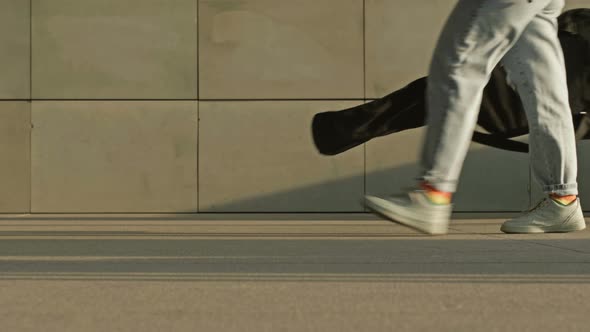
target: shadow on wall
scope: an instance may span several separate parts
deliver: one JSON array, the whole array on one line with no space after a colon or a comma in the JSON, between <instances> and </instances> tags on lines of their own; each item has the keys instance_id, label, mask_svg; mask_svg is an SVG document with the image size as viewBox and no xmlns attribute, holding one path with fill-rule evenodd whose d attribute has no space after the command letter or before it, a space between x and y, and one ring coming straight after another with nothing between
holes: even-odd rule
<instances>
[{"instance_id":1,"label":"shadow on wall","mask_svg":"<svg viewBox=\"0 0 590 332\"><path fill-rule=\"evenodd\" d=\"M363 188L366 180L366 194L383 195L393 194L413 185L419 168L416 164L407 164L395 168L379 171L368 172L366 178L362 175L344 178L334 181L260 195L252 194L248 198L231 200L230 196L223 202L206 205L201 203L200 212L291 212L295 213L306 212L364 212L361 202L364 192ZM488 148L469 151L455 202L455 212L520 212L526 210L537 202L530 198L529 183L528 155ZM590 212L590 200L584 196L584 192L590 193L590 177L580 172L579 180L583 208ZM580 158L580 170L586 169L586 164L590 164L590 154L586 153L586 158Z\"/></svg>"},{"instance_id":2,"label":"shadow on wall","mask_svg":"<svg viewBox=\"0 0 590 332\"><path fill-rule=\"evenodd\" d=\"M364 212L361 202L363 197L365 180L368 194L387 195L393 193L413 184L418 168L416 164L408 164L387 170L368 172L366 178L363 174L334 181L260 195L251 195L247 198L234 200L230 198L225 202L201 206L200 212ZM494 194L498 192L506 181L497 181L492 177L477 179L472 172L465 172L461 183L462 188L457 197L457 211L489 211L504 212L520 211L526 208L529 202L529 196L527 186L528 178L518 180L514 174L514 166L503 163L497 166L512 169L509 182L517 182L523 185L519 188L513 188L507 196L514 197L516 192L526 197L519 197L518 208L511 202L508 208L502 206L502 201L507 202L506 195L500 200L488 200L490 194L474 195L473 191L475 187L485 188L485 192ZM493 165L498 163L490 154L483 152L475 152L471 159L477 160L483 165ZM499 173L498 169L493 173ZM202 197L208 194L202 193Z\"/></svg>"},{"instance_id":3,"label":"shadow on wall","mask_svg":"<svg viewBox=\"0 0 590 332\"><path fill-rule=\"evenodd\" d=\"M269 192L261 193L254 187L240 186L245 189L226 192L216 190L213 183L205 187L201 186L199 212L203 214L212 213L332 213L366 213L361 203L365 192L374 195L387 195L398 192L406 187L413 185L419 168L409 157L399 157L410 161L396 167L379 170L367 170L366 175L360 174L339 178L333 181L317 179L317 183L302 186L286 185L282 188L272 188ZM536 192L529 192L528 154L512 152L489 148L471 150L467 157L455 203L455 212L517 213L525 210L535 203L539 196ZM583 170L590 169L590 142L579 142L579 166L580 172L579 178L582 206L586 212L590 212L590 175ZM372 150L366 155L371 165L381 163L387 165L392 158L385 158L387 162L375 161L375 154L387 150L388 140L380 142L372 142L383 146L378 148L361 146L356 148ZM177 217L165 216L164 219L177 220L193 220L198 218L195 210L147 212L151 214L164 213L178 213ZM105 210L86 211L82 213L98 213L123 214L127 212L113 210L106 206ZM113 215L96 217L97 220L122 218ZM278 165L288 172L298 172L287 165ZM252 169L258 179L265 181L260 175L261 171ZM67 219L62 216L49 217L54 220ZM76 215L75 219L93 219L92 215L84 218ZM229 219L243 220L238 215ZM146 216L138 216L137 220L145 220ZM5 217L0 219L14 219L13 215ZM265 180L272 185L272 179ZM272 219L282 219L274 215ZM238 182L239 178L229 179ZM126 215L125 220L133 219ZM154 219L163 219L160 215ZM30 217L41 218L34 215Z\"/></svg>"}]
</instances>

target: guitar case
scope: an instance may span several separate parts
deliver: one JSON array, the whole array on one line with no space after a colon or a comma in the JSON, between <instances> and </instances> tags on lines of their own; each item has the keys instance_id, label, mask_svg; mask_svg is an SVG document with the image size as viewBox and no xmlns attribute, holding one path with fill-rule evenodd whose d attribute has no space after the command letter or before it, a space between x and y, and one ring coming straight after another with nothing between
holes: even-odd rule
<instances>
[{"instance_id":1,"label":"guitar case","mask_svg":"<svg viewBox=\"0 0 590 332\"><path fill-rule=\"evenodd\" d=\"M326 155L336 155L362 144L374 138L392 134L402 131L424 126L426 121L426 106L425 95L427 80L424 76L412 82L405 87L381 98L358 106L342 110L321 112L314 116L312 122L312 135L315 146L320 153ZM510 139L528 133L529 129L524 109L517 92L508 82L506 72L500 64L493 71L489 81L485 88L477 123L484 131L475 131L472 140L482 144L510 151L521 152L528 152L528 144ZM590 47L590 9L575 9L563 13L559 18L559 37L565 56L569 97L577 139L590 139Z\"/></svg>"}]
</instances>

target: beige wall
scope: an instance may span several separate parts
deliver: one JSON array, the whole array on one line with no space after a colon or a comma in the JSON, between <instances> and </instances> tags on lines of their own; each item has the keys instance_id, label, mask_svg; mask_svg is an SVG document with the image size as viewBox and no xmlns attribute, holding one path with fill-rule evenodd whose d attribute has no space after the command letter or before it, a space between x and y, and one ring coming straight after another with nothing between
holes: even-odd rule
<instances>
[{"instance_id":1,"label":"beige wall","mask_svg":"<svg viewBox=\"0 0 590 332\"><path fill-rule=\"evenodd\" d=\"M350 107L397 89L425 73L437 34L455 0L82 0L4 0L0 2L0 136L0 154L4 157L0 169L0 213L95 212L362 212L359 200L366 193L389 193L412 183L423 130L416 130L376 140L335 157L320 157L311 144L309 124L314 113ZM465 166L456 208L461 211L518 211L526 208L537 195L534 186L531 192L527 156L473 145ZM590 145L580 143L580 169L590 169ZM580 179L583 192L590 192L590 177L582 173ZM569 1L568 7L590 6L586 0ZM590 208L590 199L585 198L586 209Z\"/></svg>"}]
</instances>

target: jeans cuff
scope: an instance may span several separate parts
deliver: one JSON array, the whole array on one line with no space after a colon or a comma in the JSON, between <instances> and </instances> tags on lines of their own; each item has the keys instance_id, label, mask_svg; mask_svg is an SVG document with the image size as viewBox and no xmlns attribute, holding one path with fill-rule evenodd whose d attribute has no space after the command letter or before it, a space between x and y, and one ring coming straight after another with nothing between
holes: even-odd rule
<instances>
[{"instance_id":1,"label":"jeans cuff","mask_svg":"<svg viewBox=\"0 0 590 332\"><path fill-rule=\"evenodd\" d=\"M417 179L417 180L426 182L431 186L440 191L452 193L456 192L458 184L458 181L454 181L442 180L436 177L432 176L425 175L418 178Z\"/></svg>"},{"instance_id":2,"label":"jeans cuff","mask_svg":"<svg viewBox=\"0 0 590 332\"><path fill-rule=\"evenodd\" d=\"M561 196L574 195L578 195L578 187L577 183L571 183L569 184L544 185L543 188L544 193L551 194L555 194Z\"/></svg>"}]
</instances>

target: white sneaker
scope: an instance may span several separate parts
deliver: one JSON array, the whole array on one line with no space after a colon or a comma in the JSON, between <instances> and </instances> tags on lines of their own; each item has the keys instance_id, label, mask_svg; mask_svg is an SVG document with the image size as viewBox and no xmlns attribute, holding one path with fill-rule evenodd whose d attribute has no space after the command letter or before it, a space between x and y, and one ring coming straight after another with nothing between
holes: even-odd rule
<instances>
[{"instance_id":1,"label":"white sneaker","mask_svg":"<svg viewBox=\"0 0 590 332\"><path fill-rule=\"evenodd\" d=\"M539 233L562 232L571 232L585 229L586 225L580 204L579 199L567 206L561 205L550 198L546 198L533 209L521 216L511 220L506 221L501 227L501 231L507 233Z\"/></svg>"},{"instance_id":2,"label":"white sneaker","mask_svg":"<svg viewBox=\"0 0 590 332\"><path fill-rule=\"evenodd\" d=\"M448 227L452 210L452 205L436 205L430 202L423 190L414 190L402 196L394 196L386 198L381 198L373 196L365 196L365 204L369 209L378 214L383 216L392 221L428 234L446 234L448 231Z\"/></svg>"}]
</instances>

